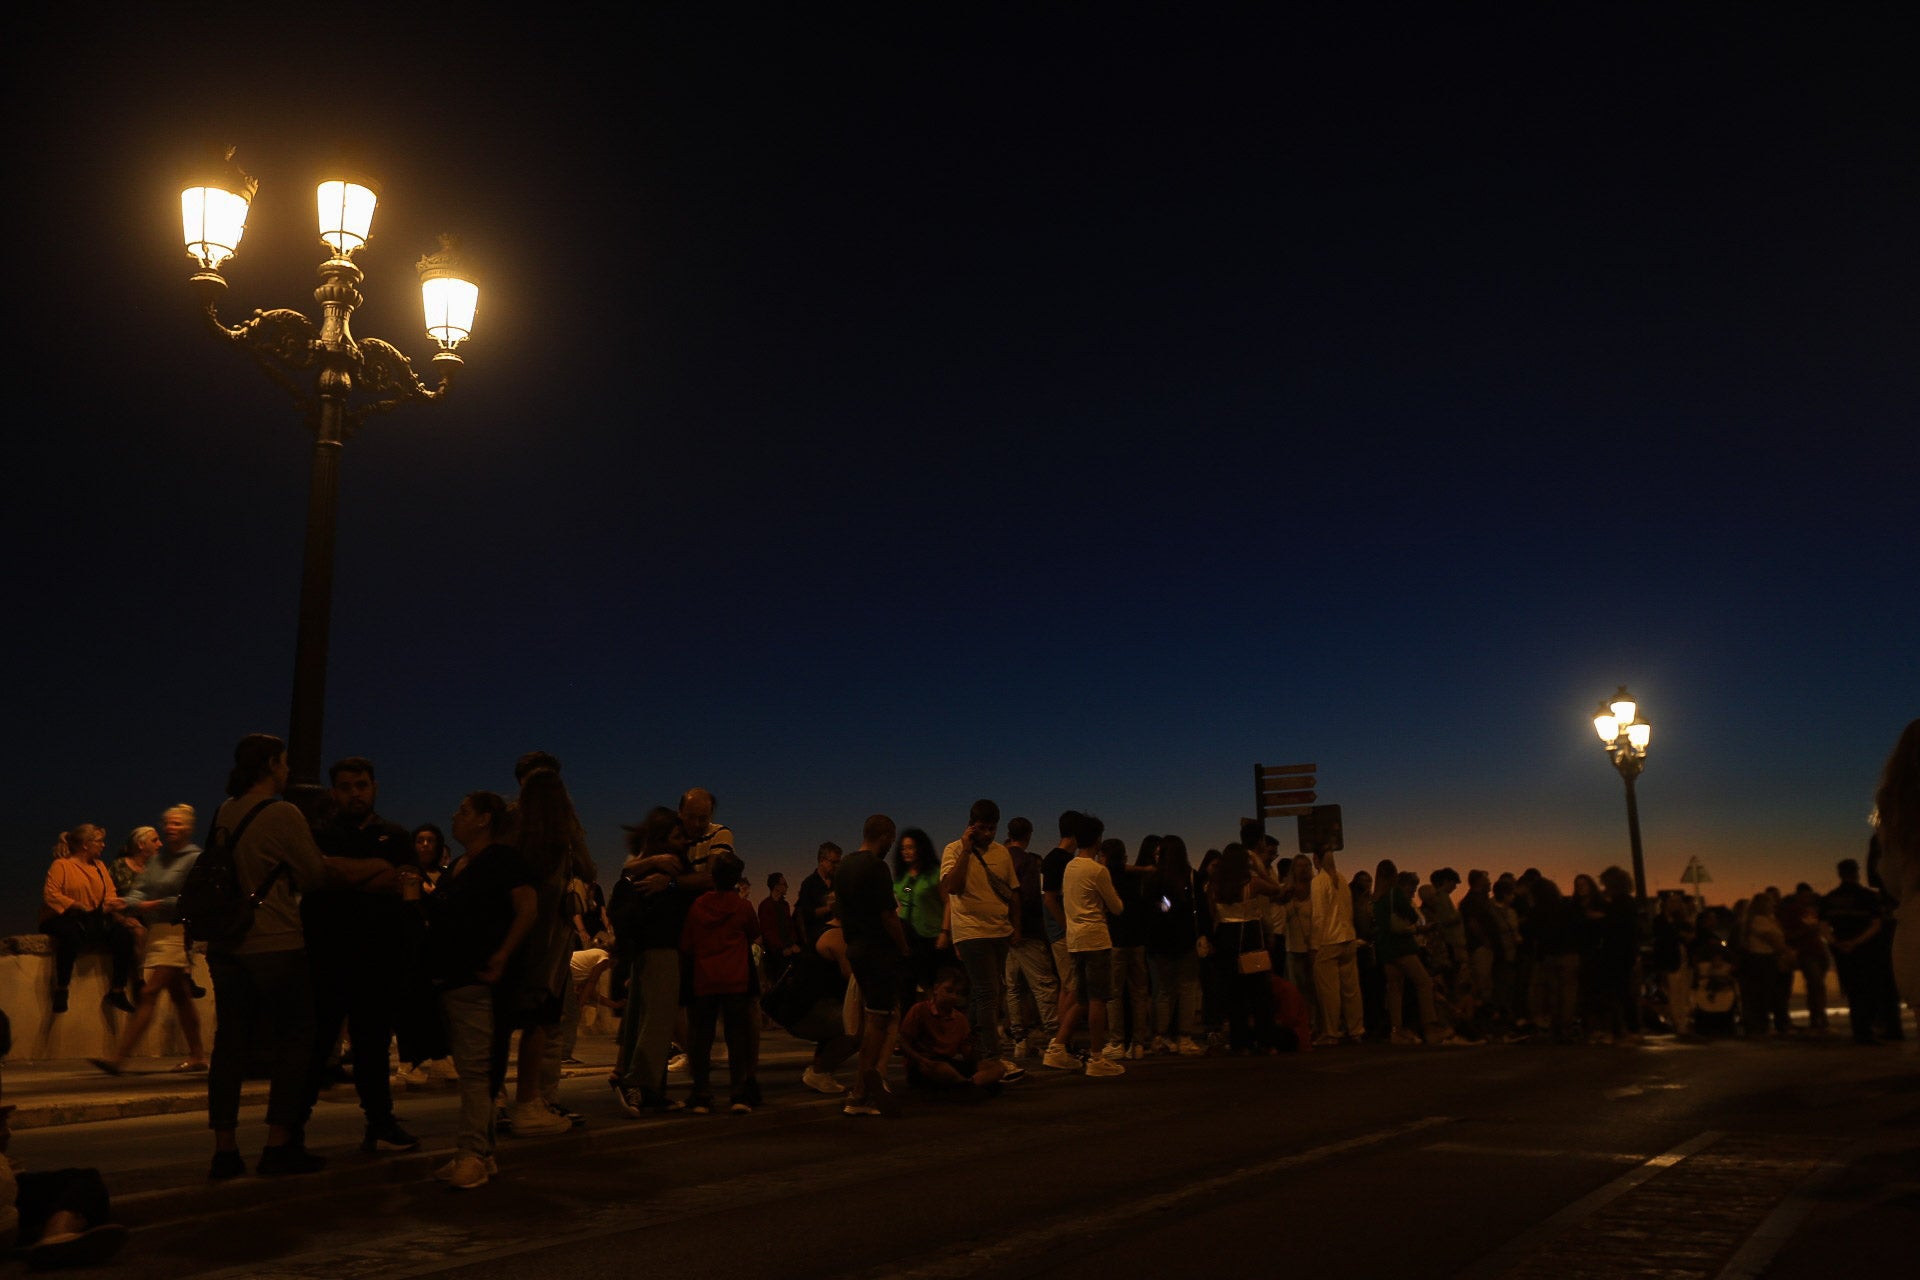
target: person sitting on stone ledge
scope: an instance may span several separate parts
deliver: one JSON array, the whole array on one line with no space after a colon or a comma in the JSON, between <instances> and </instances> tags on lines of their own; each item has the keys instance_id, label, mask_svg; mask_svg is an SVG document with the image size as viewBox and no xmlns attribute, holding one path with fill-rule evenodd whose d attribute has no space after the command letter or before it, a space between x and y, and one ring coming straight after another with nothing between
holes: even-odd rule
<instances>
[{"instance_id":1,"label":"person sitting on stone ledge","mask_svg":"<svg viewBox=\"0 0 1920 1280\"><path fill-rule=\"evenodd\" d=\"M136 936L131 924L118 914L124 905L100 856L105 846L105 832L94 824L81 824L66 834L69 856L54 860L48 871L42 895L49 912L42 929L53 940L55 951L55 983L51 1008L55 1014L66 1012L73 965L82 949L101 949L110 953L112 968L107 1003L126 1013L134 1007L125 990L133 976Z\"/></svg>"}]
</instances>

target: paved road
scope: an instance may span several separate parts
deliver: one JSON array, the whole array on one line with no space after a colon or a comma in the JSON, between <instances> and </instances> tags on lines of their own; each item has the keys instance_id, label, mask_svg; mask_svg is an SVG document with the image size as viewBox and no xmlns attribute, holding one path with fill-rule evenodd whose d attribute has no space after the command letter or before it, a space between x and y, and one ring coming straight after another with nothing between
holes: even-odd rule
<instances>
[{"instance_id":1,"label":"paved road","mask_svg":"<svg viewBox=\"0 0 1920 1280\"><path fill-rule=\"evenodd\" d=\"M572 1083L570 1099L592 1122L574 1135L503 1142L500 1178L478 1192L455 1193L429 1180L437 1156L361 1157L350 1090L321 1108L312 1139L336 1158L326 1174L294 1180L203 1181L206 1136L194 1117L159 1117L22 1133L15 1152L31 1164L100 1163L136 1235L116 1274L176 1277L625 1276L638 1272L755 1277L1270 1275L1424 1276L1825 1275L1911 1257L1920 1242L1920 1055L1910 1047L1865 1050L1834 1042L1566 1048L1528 1045L1462 1050L1355 1048L1280 1059L1153 1060L1110 1082L1042 1072L989 1105L913 1107L900 1121L852 1120L793 1086L791 1067L768 1079L772 1106L752 1116L625 1121L590 1080ZM453 1101L409 1096L403 1113L432 1149L451 1143Z\"/></svg>"}]
</instances>

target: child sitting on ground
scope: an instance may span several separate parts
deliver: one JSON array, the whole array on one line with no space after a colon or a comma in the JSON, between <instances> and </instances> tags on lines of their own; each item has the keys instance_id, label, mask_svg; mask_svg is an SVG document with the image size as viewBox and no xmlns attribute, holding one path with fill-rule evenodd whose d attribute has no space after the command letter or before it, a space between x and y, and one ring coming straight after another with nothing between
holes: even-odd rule
<instances>
[{"instance_id":1,"label":"child sitting on ground","mask_svg":"<svg viewBox=\"0 0 1920 1280\"><path fill-rule=\"evenodd\" d=\"M911 1086L937 1090L962 1089L992 1096L998 1094L1005 1067L996 1057L981 1065L975 1053L970 1022L961 1010L966 1000L966 980L961 970L950 966L939 971L927 999L914 1004L906 1015L901 1028L899 1044Z\"/></svg>"}]
</instances>

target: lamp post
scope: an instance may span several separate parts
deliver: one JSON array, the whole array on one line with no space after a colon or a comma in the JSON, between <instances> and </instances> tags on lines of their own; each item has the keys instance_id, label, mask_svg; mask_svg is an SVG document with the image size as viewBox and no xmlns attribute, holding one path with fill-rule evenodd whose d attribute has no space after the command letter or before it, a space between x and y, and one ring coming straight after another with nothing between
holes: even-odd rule
<instances>
[{"instance_id":1,"label":"lamp post","mask_svg":"<svg viewBox=\"0 0 1920 1280\"><path fill-rule=\"evenodd\" d=\"M290 309L256 310L250 319L232 327L221 322L217 309L229 286L219 270L240 244L257 182L234 166L231 149L181 192L185 249L201 268L190 278L213 333L238 345L299 404L313 443L290 720L288 796L312 817L320 801L321 750L331 606L339 457L345 441L368 418L415 400L443 401L462 362L454 348L471 333L478 290L462 266L453 237L442 237L442 249L417 263L428 334L439 344L431 359L438 376L437 388L423 384L406 356L385 340L353 337L350 319L363 300L358 288L364 275L351 259L369 235L378 192L369 180L343 175L321 183L316 194L320 239L328 251L314 295L321 317L318 324Z\"/></svg>"},{"instance_id":2,"label":"lamp post","mask_svg":"<svg viewBox=\"0 0 1920 1280\"><path fill-rule=\"evenodd\" d=\"M1650 724L1638 718L1638 705L1623 684L1611 699L1602 701L1593 718L1596 732L1624 782L1636 897L1643 906L1648 898L1634 782L1643 769L1650 736Z\"/></svg>"}]
</instances>

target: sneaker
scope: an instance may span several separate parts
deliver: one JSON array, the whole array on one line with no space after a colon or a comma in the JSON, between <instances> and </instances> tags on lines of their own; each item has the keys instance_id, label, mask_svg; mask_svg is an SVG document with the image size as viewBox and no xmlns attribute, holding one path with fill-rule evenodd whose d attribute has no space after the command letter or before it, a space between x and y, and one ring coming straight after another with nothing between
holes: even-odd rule
<instances>
[{"instance_id":1,"label":"sneaker","mask_svg":"<svg viewBox=\"0 0 1920 1280\"><path fill-rule=\"evenodd\" d=\"M1147 1056L1148 1050L1146 1045L1139 1043L1134 1043L1128 1048L1127 1057L1131 1060L1141 1060Z\"/></svg>"},{"instance_id":2,"label":"sneaker","mask_svg":"<svg viewBox=\"0 0 1920 1280\"><path fill-rule=\"evenodd\" d=\"M555 1134L570 1131L572 1124L564 1115L556 1114L541 1099L529 1103L517 1104L511 1108L511 1125L514 1135L518 1137Z\"/></svg>"},{"instance_id":3,"label":"sneaker","mask_svg":"<svg viewBox=\"0 0 1920 1280\"><path fill-rule=\"evenodd\" d=\"M1403 1028L1393 1032L1391 1036L1391 1043L1395 1045L1408 1046L1416 1046L1423 1043L1418 1034Z\"/></svg>"},{"instance_id":4,"label":"sneaker","mask_svg":"<svg viewBox=\"0 0 1920 1280\"><path fill-rule=\"evenodd\" d=\"M547 1109L567 1122L570 1128L582 1127L587 1123L583 1115L570 1111L550 1101L545 1103Z\"/></svg>"},{"instance_id":5,"label":"sneaker","mask_svg":"<svg viewBox=\"0 0 1920 1280\"><path fill-rule=\"evenodd\" d=\"M1001 1059L1002 1070L1001 1083L1012 1083L1025 1079L1027 1074L1024 1068L1009 1060Z\"/></svg>"},{"instance_id":6,"label":"sneaker","mask_svg":"<svg viewBox=\"0 0 1920 1280\"><path fill-rule=\"evenodd\" d=\"M1332 1047L1341 1043L1341 1037L1331 1034L1323 1033L1314 1037L1311 1045L1316 1048Z\"/></svg>"},{"instance_id":7,"label":"sneaker","mask_svg":"<svg viewBox=\"0 0 1920 1280\"><path fill-rule=\"evenodd\" d=\"M1042 1060L1043 1065L1049 1068L1060 1070L1080 1070L1082 1063L1066 1048L1057 1042L1048 1045Z\"/></svg>"},{"instance_id":8,"label":"sneaker","mask_svg":"<svg viewBox=\"0 0 1920 1280\"><path fill-rule=\"evenodd\" d=\"M1158 1055L1171 1054L1175 1052L1175 1046L1164 1036L1155 1036L1149 1047L1149 1052Z\"/></svg>"},{"instance_id":9,"label":"sneaker","mask_svg":"<svg viewBox=\"0 0 1920 1280\"><path fill-rule=\"evenodd\" d=\"M1206 1046L1190 1037L1181 1037L1177 1043L1177 1052L1182 1056L1205 1056L1207 1052Z\"/></svg>"},{"instance_id":10,"label":"sneaker","mask_svg":"<svg viewBox=\"0 0 1920 1280\"><path fill-rule=\"evenodd\" d=\"M496 1167L491 1159L484 1160L473 1153L462 1151L446 1164L437 1169L434 1177L458 1189L473 1189L485 1184Z\"/></svg>"},{"instance_id":11,"label":"sneaker","mask_svg":"<svg viewBox=\"0 0 1920 1280\"><path fill-rule=\"evenodd\" d=\"M662 1114L678 1112L685 1109L685 1104L679 1100L647 1090L640 1090L640 1104L643 1110Z\"/></svg>"},{"instance_id":12,"label":"sneaker","mask_svg":"<svg viewBox=\"0 0 1920 1280\"><path fill-rule=\"evenodd\" d=\"M457 1069L450 1056L432 1060L424 1064L430 1077L436 1081L444 1083L457 1083L459 1078Z\"/></svg>"},{"instance_id":13,"label":"sneaker","mask_svg":"<svg viewBox=\"0 0 1920 1280\"><path fill-rule=\"evenodd\" d=\"M420 1145L418 1139L403 1128L394 1117L390 1116L382 1121L370 1121L367 1125L361 1148L363 1152L399 1152L412 1151Z\"/></svg>"},{"instance_id":14,"label":"sneaker","mask_svg":"<svg viewBox=\"0 0 1920 1280\"><path fill-rule=\"evenodd\" d=\"M434 1078L423 1062L412 1066L397 1073L395 1078L403 1087L416 1089L430 1087L434 1082Z\"/></svg>"},{"instance_id":15,"label":"sneaker","mask_svg":"<svg viewBox=\"0 0 1920 1280\"><path fill-rule=\"evenodd\" d=\"M1122 1042L1115 1041L1107 1044L1102 1052L1102 1056L1111 1061L1120 1061L1125 1059L1127 1055L1127 1046Z\"/></svg>"},{"instance_id":16,"label":"sneaker","mask_svg":"<svg viewBox=\"0 0 1920 1280\"><path fill-rule=\"evenodd\" d=\"M224 1180L243 1175L247 1171L244 1159L238 1150L215 1150L208 1175L210 1180Z\"/></svg>"},{"instance_id":17,"label":"sneaker","mask_svg":"<svg viewBox=\"0 0 1920 1280\"><path fill-rule=\"evenodd\" d=\"M640 1119L642 1115L642 1102L640 1090L624 1087L617 1079L610 1082L618 1106L623 1114L632 1119Z\"/></svg>"},{"instance_id":18,"label":"sneaker","mask_svg":"<svg viewBox=\"0 0 1920 1280\"><path fill-rule=\"evenodd\" d=\"M692 1114L699 1115L708 1115L712 1113L714 1106L714 1101L711 1095L698 1093L690 1096L688 1100L686 1109Z\"/></svg>"},{"instance_id":19,"label":"sneaker","mask_svg":"<svg viewBox=\"0 0 1920 1280\"><path fill-rule=\"evenodd\" d=\"M818 1093L833 1095L846 1093L845 1087L830 1073L818 1071L810 1065L803 1072L801 1079L804 1086Z\"/></svg>"},{"instance_id":20,"label":"sneaker","mask_svg":"<svg viewBox=\"0 0 1920 1280\"><path fill-rule=\"evenodd\" d=\"M865 1099L854 1101L849 1101L842 1107L842 1115L857 1117L871 1116L878 1117L883 1115L881 1108Z\"/></svg>"},{"instance_id":21,"label":"sneaker","mask_svg":"<svg viewBox=\"0 0 1920 1280\"><path fill-rule=\"evenodd\" d=\"M742 1115L752 1114L754 1106L743 1100L734 1100L729 1105L728 1109L731 1114Z\"/></svg>"},{"instance_id":22,"label":"sneaker","mask_svg":"<svg viewBox=\"0 0 1920 1280\"><path fill-rule=\"evenodd\" d=\"M1120 1062L1103 1056L1089 1058L1085 1068L1085 1074L1090 1077L1107 1077L1123 1075L1126 1069Z\"/></svg>"},{"instance_id":23,"label":"sneaker","mask_svg":"<svg viewBox=\"0 0 1920 1280\"><path fill-rule=\"evenodd\" d=\"M327 1159L309 1151L302 1145L290 1142L282 1146L264 1147L255 1167L256 1172L263 1176L297 1175L316 1172L325 1167Z\"/></svg>"},{"instance_id":24,"label":"sneaker","mask_svg":"<svg viewBox=\"0 0 1920 1280\"><path fill-rule=\"evenodd\" d=\"M667 1071L671 1073L689 1071L689 1057L685 1052L673 1054L667 1065Z\"/></svg>"}]
</instances>

